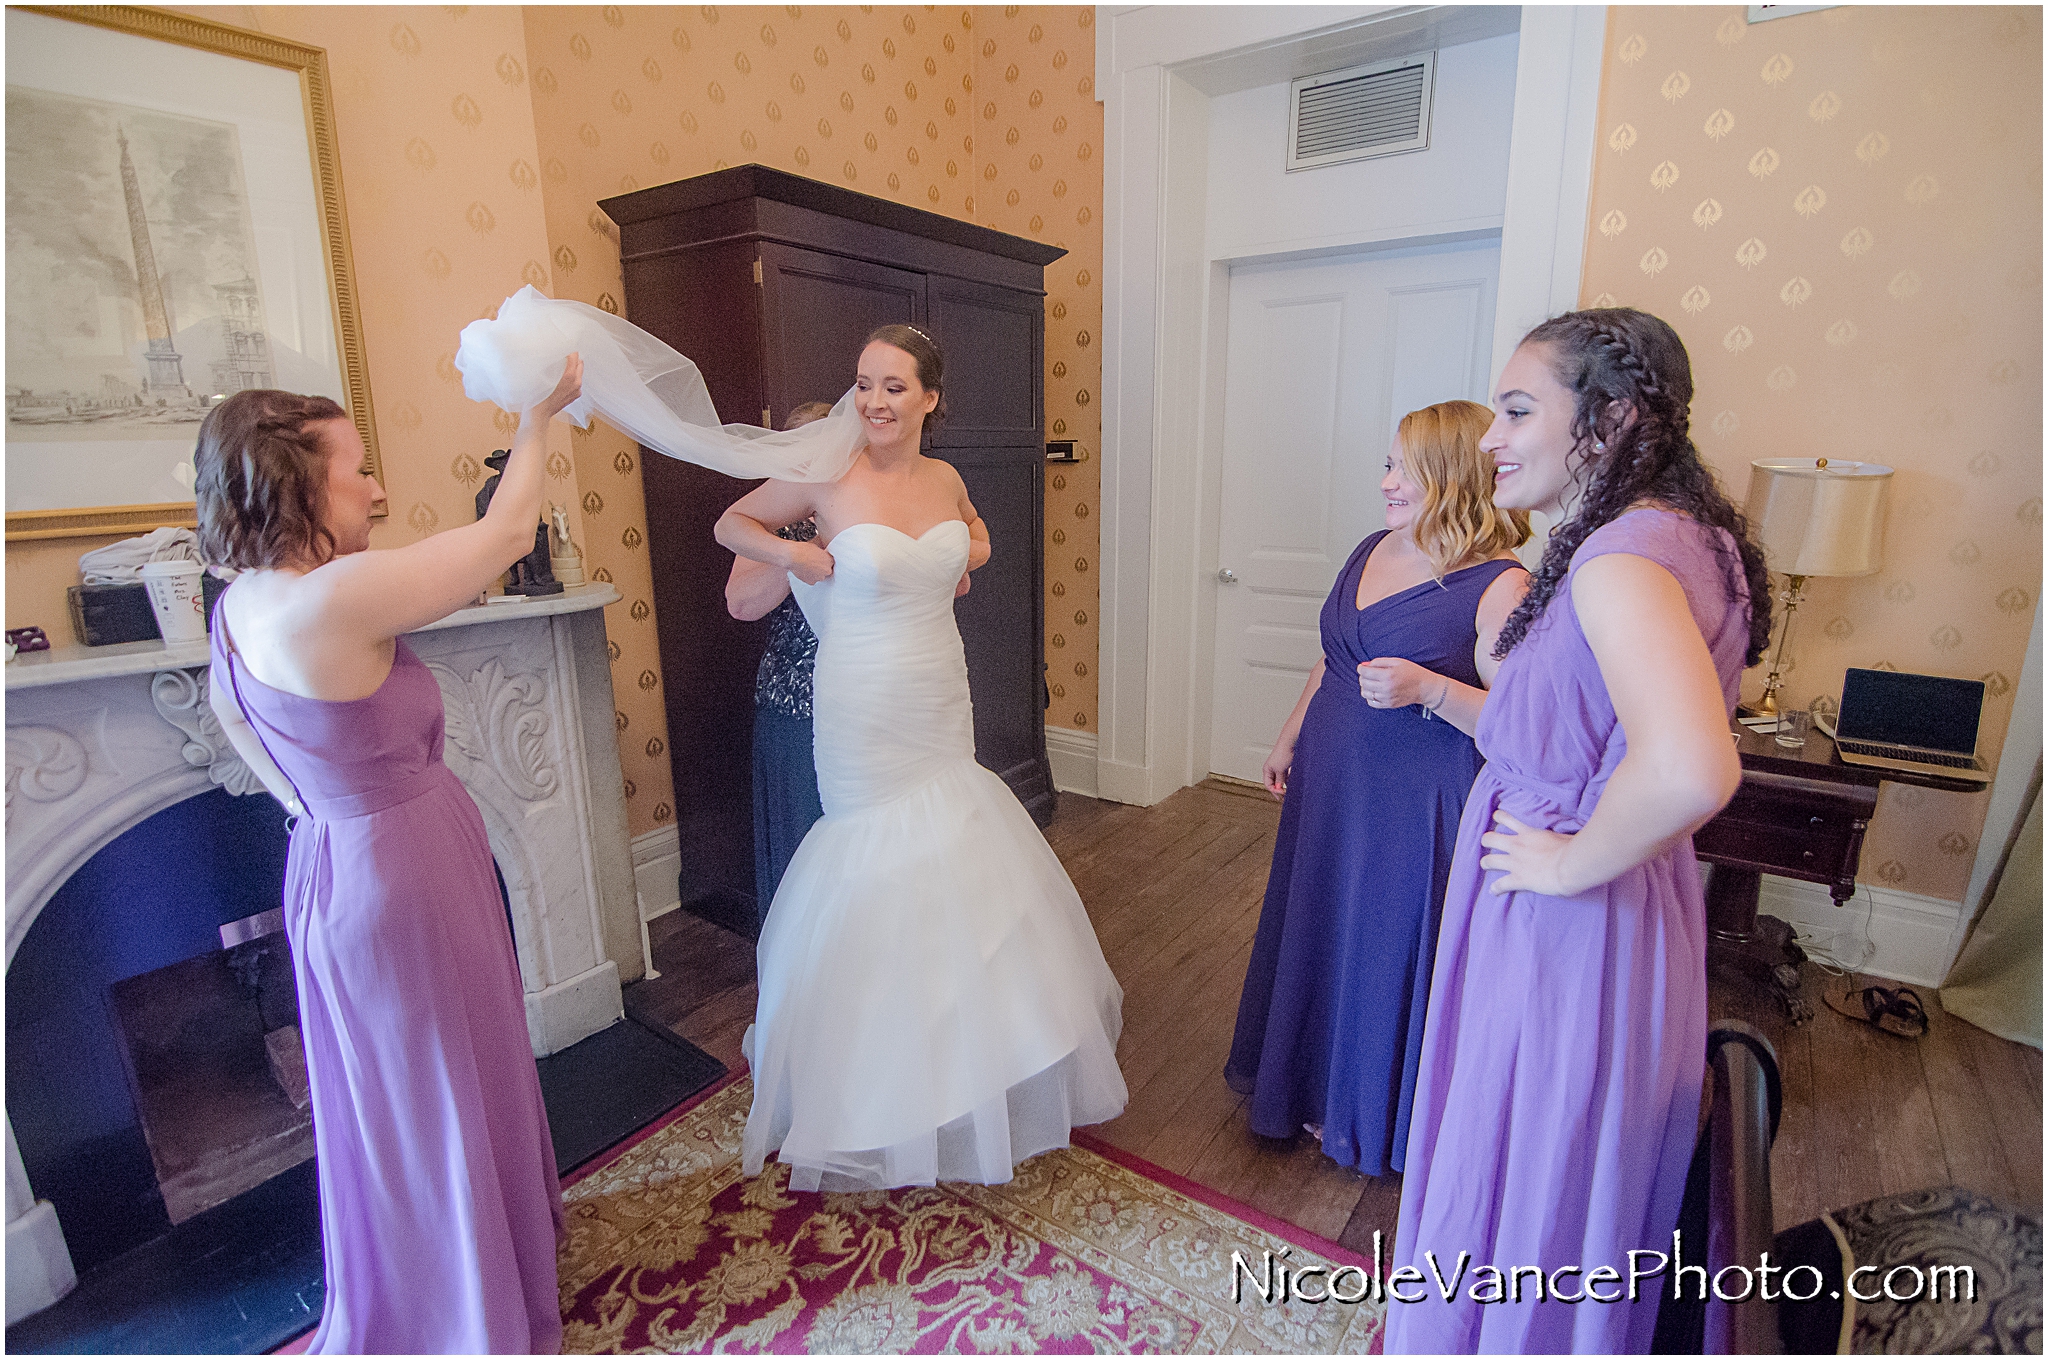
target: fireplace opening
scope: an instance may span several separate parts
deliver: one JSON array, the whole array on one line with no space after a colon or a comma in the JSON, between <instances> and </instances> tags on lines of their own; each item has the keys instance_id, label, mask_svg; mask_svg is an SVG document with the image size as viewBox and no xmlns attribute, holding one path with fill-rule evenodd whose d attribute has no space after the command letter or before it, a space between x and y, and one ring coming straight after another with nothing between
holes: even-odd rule
<instances>
[{"instance_id":1,"label":"fireplace opening","mask_svg":"<svg viewBox=\"0 0 2048 1360\"><path fill-rule=\"evenodd\" d=\"M248 988L235 974L237 951L223 951L222 928L280 907L287 847L284 810L266 794L237 797L216 789L161 810L104 846L59 888L27 931L6 973L6 1101L16 1140L36 1196L53 1204L79 1274L170 1230L172 1202L190 1205L182 1189L168 1199L160 1181L152 1141L181 1149L191 1120L155 1119L147 1131L133 1071L138 1054L145 1067L155 1060L157 1035L144 1028L139 1051L122 1023L153 1015L159 990L191 979L173 967L192 962L202 977L220 968L208 985L222 999ZM283 966L283 935L264 937L253 976L261 983ZM246 1073L247 1051L226 1064ZM195 1037L228 1049L226 1039L199 1033ZM213 1172L201 1172L191 1185L201 1188ZM241 945L245 960L256 945Z\"/></svg>"},{"instance_id":2,"label":"fireplace opening","mask_svg":"<svg viewBox=\"0 0 2048 1360\"><path fill-rule=\"evenodd\" d=\"M139 1118L169 1222L176 1225L315 1155L310 1101L289 948L281 931L117 982L108 990L127 1060Z\"/></svg>"},{"instance_id":3,"label":"fireplace opening","mask_svg":"<svg viewBox=\"0 0 2048 1360\"><path fill-rule=\"evenodd\" d=\"M314 1140L293 970L281 909L288 840L283 809L268 795L235 796L217 789L163 809L107 844L58 889L30 927L7 971L5 1098L34 1194L54 1207L80 1276L311 1159ZM501 870L496 880L510 930L510 896Z\"/></svg>"}]
</instances>

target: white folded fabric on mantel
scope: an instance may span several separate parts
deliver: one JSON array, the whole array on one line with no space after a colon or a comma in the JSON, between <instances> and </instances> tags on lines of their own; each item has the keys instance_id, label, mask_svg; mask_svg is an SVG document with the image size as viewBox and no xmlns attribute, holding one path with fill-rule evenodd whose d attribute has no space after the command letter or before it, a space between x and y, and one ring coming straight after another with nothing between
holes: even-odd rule
<instances>
[{"instance_id":1,"label":"white folded fabric on mantel","mask_svg":"<svg viewBox=\"0 0 2048 1360\"><path fill-rule=\"evenodd\" d=\"M735 477L824 483L842 477L866 443L866 431L854 407L851 387L826 418L788 432L721 422L698 366L680 352L624 319L583 303L548 298L529 285L505 300L495 319L472 322L462 331L454 366L463 373L465 395L519 413L543 400L559 381L569 353L580 353L584 366L582 396L561 414L586 430L593 413L649 449Z\"/></svg>"},{"instance_id":2,"label":"white folded fabric on mantel","mask_svg":"<svg viewBox=\"0 0 2048 1360\"><path fill-rule=\"evenodd\" d=\"M161 527L143 535L80 555L79 566L83 583L87 585L139 584L141 566L152 561L202 560L194 530L176 527Z\"/></svg>"}]
</instances>

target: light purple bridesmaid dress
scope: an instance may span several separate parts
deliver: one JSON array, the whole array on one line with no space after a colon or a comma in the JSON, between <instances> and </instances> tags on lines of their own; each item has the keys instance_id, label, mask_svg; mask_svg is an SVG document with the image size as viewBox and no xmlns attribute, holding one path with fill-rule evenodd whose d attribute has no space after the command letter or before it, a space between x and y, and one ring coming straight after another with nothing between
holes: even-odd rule
<instances>
[{"instance_id":1,"label":"light purple bridesmaid dress","mask_svg":"<svg viewBox=\"0 0 2048 1360\"><path fill-rule=\"evenodd\" d=\"M217 609L212 634L215 675L230 677L245 714L307 809L291 834L284 902L311 1088L326 1276L326 1305L309 1352L553 1353L562 1341L555 1254L563 1219L557 1170L526 1026L520 973L480 813L443 758L444 714L439 684L402 639L384 685L363 700L322 701L271 689L233 656L223 613Z\"/></svg>"},{"instance_id":2,"label":"light purple bridesmaid dress","mask_svg":"<svg viewBox=\"0 0 2048 1360\"><path fill-rule=\"evenodd\" d=\"M1423 1270L1426 1301L1391 1305L1385 1343L1387 1353L1647 1352L1664 1278L1647 1283L1636 1302L1535 1302L1532 1277L1522 1276L1523 1303L1479 1303L1471 1298L1477 1267L1612 1267L1626 1277L1631 1249L1669 1253L1700 1111L1707 1015L1704 905L1699 868L1687 838L1612 881L1572 898L1489 893L1479 840L1500 808L1533 827L1570 833L1584 826L1627 747L1608 694L1571 602L1569 578L1500 669L1475 737L1486 760L1465 807L1444 907L1416 1094L1393 1265ZM1676 578L1712 655L1731 714L1749 635L1746 589L1731 600L1729 569L1697 522L1663 510L1634 510L1593 532L1574 554L1571 572L1604 553L1631 553L1659 564ZM1449 1281L1461 1252L1470 1253L1465 1280L1447 1304L1425 1253ZM1585 1274L1560 1277L1569 1294L1584 1288ZM1704 1242L1688 1247L1688 1264L1704 1263Z\"/></svg>"}]
</instances>

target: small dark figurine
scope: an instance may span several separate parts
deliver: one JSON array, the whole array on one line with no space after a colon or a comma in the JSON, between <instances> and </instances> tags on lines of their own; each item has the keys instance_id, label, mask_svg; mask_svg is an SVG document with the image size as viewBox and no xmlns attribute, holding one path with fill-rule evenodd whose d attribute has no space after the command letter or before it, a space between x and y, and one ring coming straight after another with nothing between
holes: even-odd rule
<instances>
[{"instance_id":1,"label":"small dark figurine","mask_svg":"<svg viewBox=\"0 0 2048 1360\"><path fill-rule=\"evenodd\" d=\"M551 552L546 522L536 522L535 549L512 565L505 593L509 595L542 596L562 593L564 588L553 576L550 560ZM494 496L509 457L509 450L493 450L483 462L494 471L476 495L477 519L482 520Z\"/></svg>"},{"instance_id":2,"label":"small dark figurine","mask_svg":"<svg viewBox=\"0 0 2048 1360\"><path fill-rule=\"evenodd\" d=\"M554 578L551 567L548 529L545 524L536 524L535 548L525 557L515 562L510 570L506 593L530 596L543 596L563 593L564 587Z\"/></svg>"},{"instance_id":3,"label":"small dark figurine","mask_svg":"<svg viewBox=\"0 0 2048 1360\"><path fill-rule=\"evenodd\" d=\"M476 495L475 502L477 519L481 521L486 514L509 458L509 449L500 449L492 452L484 461L486 467L492 469L492 475L488 477Z\"/></svg>"}]
</instances>

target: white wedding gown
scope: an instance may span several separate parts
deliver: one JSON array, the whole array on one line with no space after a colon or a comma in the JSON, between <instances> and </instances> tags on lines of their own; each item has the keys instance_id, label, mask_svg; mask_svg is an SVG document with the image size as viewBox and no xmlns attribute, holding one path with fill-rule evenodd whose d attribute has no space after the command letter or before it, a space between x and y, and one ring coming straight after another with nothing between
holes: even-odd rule
<instances>
[{"instance_id":1,"label":"white wedding gown","mask_svg":"<svg viewBox=\"0 0 2048 1360\"><path fill-rule=\"evenodd\" d=\"M1115 1118L1128 1096L1115 1056L1122 998L1077 893L1032 820L1002 780L975 762L967 670L952 604L970 546L966 525L954 519L916 538L879 523L852 524L833 538L834 575L816 586L794 583L795 596L819 639L814 687L815 757L824 815L801 844L781 882L758 947L758 1014L743 1043L756 1088L744 1136L744 1171L753 1176L778 1147L795 1190L885 1188L950 1180L1003 1183L1023 1159L1067 1143L1070 1128Z\"/></svg>"}]
</instances>

